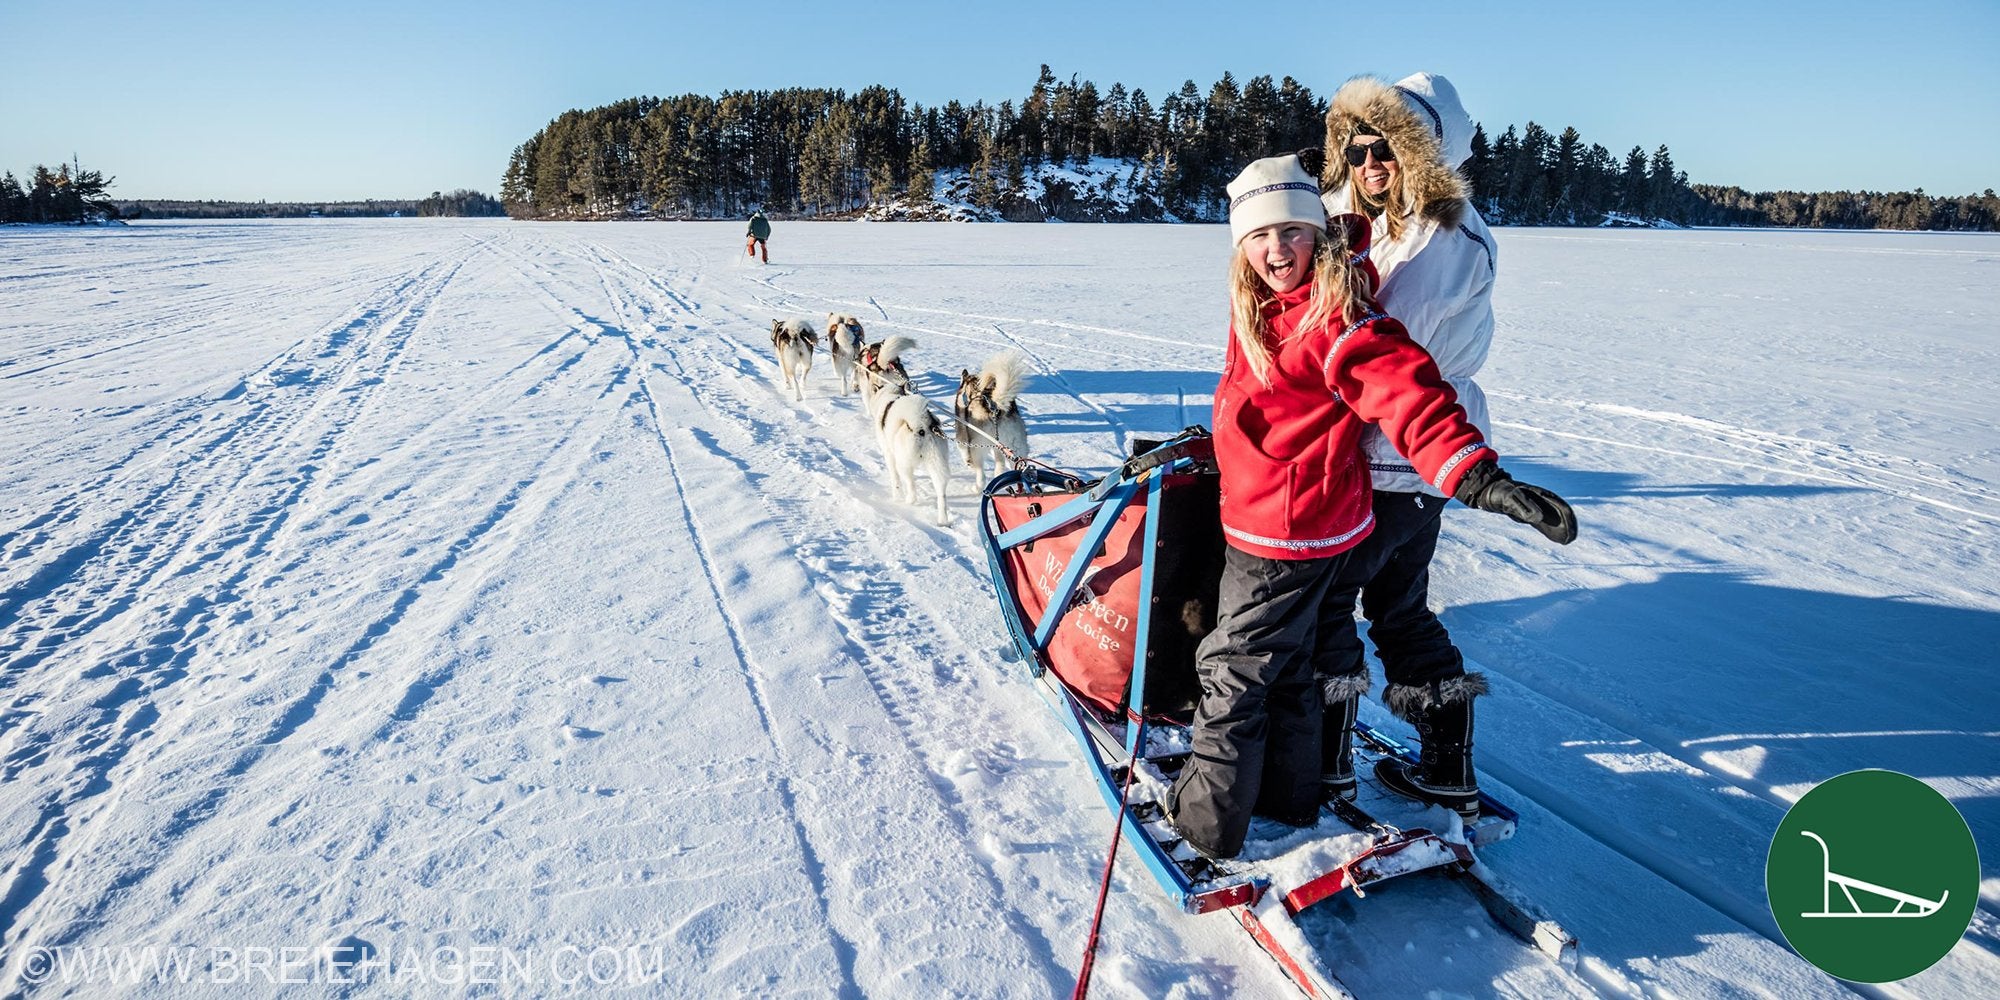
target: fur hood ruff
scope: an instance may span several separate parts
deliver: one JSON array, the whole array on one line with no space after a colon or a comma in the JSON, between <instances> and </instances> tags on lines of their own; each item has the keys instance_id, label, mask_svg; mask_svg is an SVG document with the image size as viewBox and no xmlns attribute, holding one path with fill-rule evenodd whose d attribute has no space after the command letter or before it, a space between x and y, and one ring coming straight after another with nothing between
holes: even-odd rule
<instances>
[{"instance_id":1,"label":"fur hood ruff","mask_svg":"<svg viewBox=\"0 0 2000 1000\"><path fill-rule=\"evenodd\" d=\"M1458 224L1470 199L1469 185L1455 168L1470 156L1473 126L1448 79L1421 72L1392 85L1376 77L1360 76L1343 83L1330 102L1326 120L1326 165L1321 187L1330 194L1346 186L1349 171L1342 153L1363 122L1381 133L1395 152L1406 187L1413 198L1416 213L1447 227Z\"/></svg>"}]
</instances>

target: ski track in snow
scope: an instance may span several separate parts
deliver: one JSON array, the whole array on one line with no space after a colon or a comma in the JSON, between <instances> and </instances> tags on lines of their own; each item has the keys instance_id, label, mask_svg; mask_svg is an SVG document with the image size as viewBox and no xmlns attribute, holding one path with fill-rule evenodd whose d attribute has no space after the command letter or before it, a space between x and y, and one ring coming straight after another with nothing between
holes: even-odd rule
<instances>
[{"instance_id":1,"label":"ski track in snow","mask_svg":"<svg viewBox=\"0 0 2000 1000\"><path fill-rule=\"evenodd\" d=\"M761 269L732 256L729 226L361 225L141 226L111 234L0 233L0 408L19 461L0 484L0 970L18 991L27 948L159 942L312 945L651 943L673 959L662 981L693 994L1049 996L1072 980L1110 820L1007 646L972 529L977 489L954 451L949 529L890 499L860 408L820 358L802 404L781 393L763 333L773 316L860 312L871 337L910 334L916 385L947 415L951 371L1012 347L1034 368L1027 395L1035 454L1071 468L1106 469L1130 434L1174 430L1178 393L1199 422L1221 350L1204 228L1067 227L787 226L786 263ZM1991 705L1912 700L1877 725L1735 705L1706 719L1603 659L1624 640L1615 621L1577 642L1574 622L1628 590L1749 579L1756 598L1929 625L1968 650L2000 632L1993 586L1935 568L1989 566L2000 503L1989 450L1945 462L1896 437L1953 417L1906 401L1848 437L1773 422L1745 387L1739 412L1693 407L1694 397L1770 377L1721 365L1679 405L1550 372L1524 375L1498 353L1486 379L1511 467L1578 500L1587 538L1571 552L1454 513L1438 563L1448 623L1496 688L1482 721L1482 771L1525 815L1521 835L1488 859L1584 939L1583 978L1554 979L1440 882L1389 886L1373 923L1370 896L1319 922L1322 951L1362 997L1411 994L1425 953L1448 957L1437 988L1522 997L1560 988L1614 995L1973 995L2000 984L2000 900L1989 877L1974 931L1945 962L1902 987L1838 984L1785 950L1762 897L1763 840L1806 782L1863 764L1855 741L1924 740L1991 858ZM1129 864L1118 869L1096 989L1105 996L1285 995L1286 986L1225 919L1178 916ZM1509 233L1509 286L1539 307L1576 290L1534 288L1537 272L1579 281L1609 253L1848 251L1871 267L1974 266L1965 253L1895 245ZM1037 288L923 270L940 246L981 259L1130 259L1092 283ZM1887 696L1863 662L1828 674L1835 700ZM1147 252L1188 263L1143 287ZM1537 340L1503 302L1503 339ZM1662 616L1708 604L1666 590ZM902 264L842 269L848 253Z\"/></svg>"}]
</instances>

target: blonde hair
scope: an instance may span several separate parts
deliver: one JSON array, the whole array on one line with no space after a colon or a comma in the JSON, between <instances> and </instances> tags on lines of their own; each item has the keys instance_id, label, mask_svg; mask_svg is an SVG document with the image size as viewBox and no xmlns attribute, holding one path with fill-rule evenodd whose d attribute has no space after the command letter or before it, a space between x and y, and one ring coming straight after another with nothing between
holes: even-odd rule
<instances>
[{"instance_id":1,"label":"blonde hair","mask_svg":"<svg viewBox=\"0 0 2000 1000\"><path fill-rule=\"evenodd\" d=\"M1338 309L1344 323L1354 323L1376 307L1366 272L1346 250L1347 242L1344 224L1336 222L1333 235L1315 230L1310 302L1293 335L1327 324ZM1232 325L1236 344L1259 381L1268 386L1273 346L1264 310L1277 296L1256 272L1240 242L1230 268L1230 286Z\"/></svg>"},{"instance_id":2,"label":"blonde hair","mask_svg":"<svg viewBox=\"0 0 2000 1000\"><path fill-rule=\"evenodd\" d=\"M1387 240L1393 242L1401 239L1408 217L1415 209L1406 179L1407 172L1399 162L1396 170L1392 172L1388 186L1381 196L1370 194L1360 182L1359 167L1347 165L1345 158L1345 148L1366 133L1356 131L1341 147L1338 162L1346 172L1346 181L1352 192L1354 206L1363 211L1371 218L1384 217ZM1371 135L1372 139L1387 139L1383 136Z\"/></svg>"}]
</instances>

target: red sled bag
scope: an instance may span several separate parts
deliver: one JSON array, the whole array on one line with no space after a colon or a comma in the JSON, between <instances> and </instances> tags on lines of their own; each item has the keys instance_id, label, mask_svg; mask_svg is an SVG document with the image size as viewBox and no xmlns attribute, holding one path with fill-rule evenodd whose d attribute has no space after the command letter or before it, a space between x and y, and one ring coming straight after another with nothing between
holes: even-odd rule
<instances>
[{"instance_id":1,"label":"red sled bag","mask_svg":"<svg viewBox=\"0 0 2000 1000\"><path fill-rule=\"evenodd\" d=\"M1169 442L1137 442L1137 455L1113 476L1094 484L1028 469L1003 474L986 487L982 520L1002 607L1018 648L1037 668L1052 671L1071 692L1107 718L1148 716L1186 721L1199 694L1194 667L1196 646L1212 627L1224 547L1218 512L1219 486L1207 432L1192 429ZM1142 697L1130 697L1137 658L1144 657ZM1048 617L1052 600L1063 603L1056 618Z\"/></svg>"}]
</instances>

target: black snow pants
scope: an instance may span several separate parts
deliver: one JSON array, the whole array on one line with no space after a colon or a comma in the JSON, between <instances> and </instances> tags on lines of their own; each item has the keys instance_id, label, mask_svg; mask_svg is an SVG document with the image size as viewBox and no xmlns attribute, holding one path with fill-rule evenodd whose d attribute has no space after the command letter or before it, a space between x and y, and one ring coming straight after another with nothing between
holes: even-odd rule
<instances>
[{"instance_id":1,"label":"black snow pants","mask_svg":"<svg viewBox=\"0 0 2000 1000\"><path fill-rule=\"evenodd\" d=\"M1376 491L1372 499L1376 525L1370 535L1350 552L1320 609L1314 667L1322 684L1332 680L1353 691L1352 678L1365 675L1364 650L1352 616L1357 594L1390 688L1420 687L1463 674L1463 658L1428 603L1428 572L1439 535L1446 499L1423 494Z\"/></svg>"},{"instance_id":2,"label":"black snow pants","mask_svg":"<svg viewBox=\"0 0 2000 1000\"><path fill-rule=\"evenodd\" d=\"M1312 560L1274 560L1251 555L1229 547L1220 584L1216 627L1198 647L1198 671L1202 692L1196 708L1191 757L1172 790L1170 807L1176 828L1194 847L1215 858L1231 857L1240 851L1253 813L1296 824L1310 823L1318 813L1322 701L1312 665L1321 605L1347 554Z\"/></svg>"}]
</instances>

